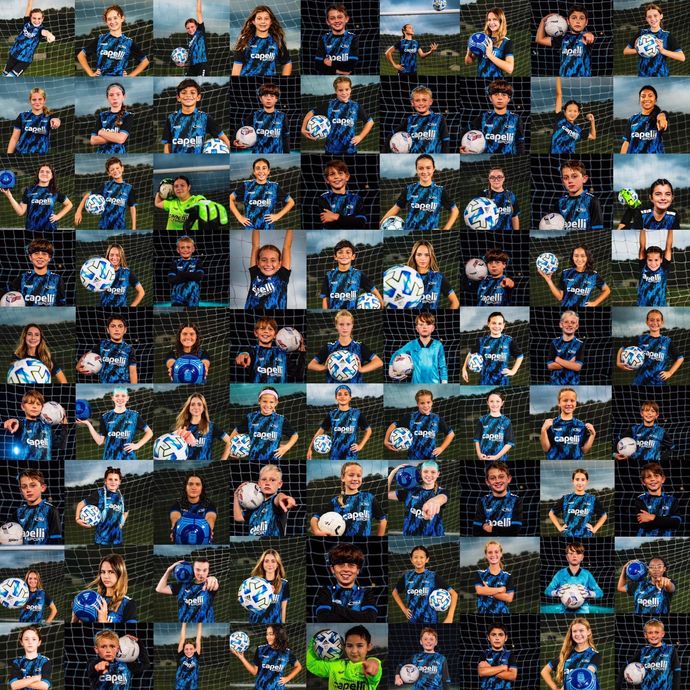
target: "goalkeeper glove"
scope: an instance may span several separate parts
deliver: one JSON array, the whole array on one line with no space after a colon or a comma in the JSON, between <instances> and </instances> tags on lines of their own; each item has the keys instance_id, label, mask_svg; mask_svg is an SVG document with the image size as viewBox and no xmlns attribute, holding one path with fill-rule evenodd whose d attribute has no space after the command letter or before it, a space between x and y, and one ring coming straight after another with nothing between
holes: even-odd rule
<instances>
[{"instance_id":1,"label":"goalkeeper glove","mask_svg":"<svg viewBox=\"0 0 690 690\"><path fill-rule=\"evenodd\" d=\"M188 216L184 223L184 230L191 230L195 223L198 223L197 228L202 231L207 230L217 230L227 228L228 224L228 215L227 211L223 205L208 199L203 199L199 203L188 210Z\"/></svg>"},{"instance_id":2,"label":"goalkeeper glove","mask_svg":"<svg viewBox=\"0 0 690 690\"><path fill-rule=\"evenodd\" d=\"M632 208L636 208L641 205L641 201L640 201L636 191L633 189L625 188L619 191L618 200L621 205L627 206Z\"/></svg>"}]
</instances>

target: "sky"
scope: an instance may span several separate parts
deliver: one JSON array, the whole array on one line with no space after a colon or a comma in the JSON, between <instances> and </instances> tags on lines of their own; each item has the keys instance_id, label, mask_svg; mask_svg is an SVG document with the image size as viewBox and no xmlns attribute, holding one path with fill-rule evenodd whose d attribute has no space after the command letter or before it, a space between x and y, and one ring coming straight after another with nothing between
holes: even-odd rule
<instances>
[{"instance_id":1,"label":"sky","mask_svg":"<svg viewBox=\"0 0 690 690\"><path fill-rule=\"evenodd\" d=\"M649 309L645 307L613 307L612 312L612 337L627 337L636 336L648 330L645 321L646 315ZM662 308L662 312L664 316L664 329L681 328L690 330L690 314L687 314L685 309Z\"/></svg>"},{"instance_id":2,"label":"sky","mask_svg":"<svg viewBox=\"0 0 690 690\"><path fill-rule=\"evenodd\" d=\"M156 95L160 95L165 89L176 88L180 81L180 77L156 77L154 93ZM202 88L208 85L215 86L228 86L230 82L229 75L226 79L220 76L215 76L211 77L195 77L195 81L199 83ZM203 105L203 94L201 103Z\"/></svg>"},{"instance_id":3,"label":"sky","mask_svg":"<svg viewBox=\"0 0 690 690\"><path fill-rule=\"evenodd\" d=\"M426 385L421 386L409 385L395 386L397 385L387 385L384 394L384 406L395 408L407 408L416 409L417 405L415 398L416 391L422 388L426 390L431 390L435 400L442 398L454 397L459 393L461 386L453 384L436 384Z\"/></svg>"},{"instance_id":4,"label":"sky","mask_svg":"<svg viewBox=\"0 0 690 690\"><path fill-rule=\"evenodd\" d=\"M317 254L325 248L333 249L334 245L333 237L331 233L323 232L311 232L307 234L307 254ZM361 244L373 246L382 244L383 236L380 231L352 230L347 231L346 239L355 245Z\"/></svg>"},{"instance_id":5,"label":"sky","mask_svg":"<svg viewBox=\"0 0 690 690\"><path fill-rule=\"evenodd\" d=\"M335 407L335 390L338 384L322 384L318 385L310 385L307 389L307 404L315 406L322 406L327 405ZM366 397L383 397L383 393L384 389L383 384L346 384L352 389L353 399L352 405L356 407L357 403L356 399Z\"/></svg>"},{"instance_id":6,"label":"sky","mask_svg":"<svg viewBox=\"0 0 690 690\"><path fill-rule=\"evenodd\" d=\"M43 546L38 549L34 548L28 549L14 549L10 550L0 549L0 568L27 568L36 563L48 561L62 563L64 560L64 548L60 546L51 547L47 546Z\"/></svg>"},{"instance_id":7,"label":"sky","mask_svg":"<svg viewBox=\"0 0 690 690\"><path fill-rule=\"evenodd\" d=\"M561 463L544 460L541 464L540 483L540 500L556 500L565 494L573 491L572 478L572 473L575 467L570 463ZM615 475L613 463L606 461L586 461L585 466L589 474L588 490L608 488L613 488L615 484Z\"/></svg>"},{"instance_id":8,"label":"sky","mask_svg":"<svg viewBox=\"0 0 690 690\"><path fill-rule=\"evenodd\" d=\"M75 174L79 175L97 173L103 173L104 179L107 177L104 168L105 161L109 158L109 154L75 154ZM151 165L151 156L147 154L122 154L120 157L125 166L124 178L126 182L127 176L126 166Z\"/></svg>"},{"instance_id":9,"label":"sky","mask_svg":"<svg viewBox=\"0 0 690 690\"><path fill-rule=\"evenodd\" d=\"M307 480L308 482L320 479L336 477L340 475L340 471L343 463L319 459L321 456L314 454L314 459L307 463ZM365 479L368 475L377 474L387 476L388 472L388 461L373 461L357 460L362 467L363 475ZM365 480L360 490L366 491L368 490ZM331 497L322 497L326 499Z\"/></svg>"},{"instance_id":10,"label":"sky","mask_svg":"<svg viewBox=\"0 0 690 690\"><path fill-rule=\"evenodd\" d=\"M530 414L539 414L551 411L556 404L558 389L552 386L532 386L530 389ZM611 386L574 386L577 392L577 396L578 404L581 405L587 402L609 402L611 399ZM577 408L574 415L577 417Z\"/></svg>"},{"instance_id":11,"label":"sky","mask_svg":"<svg viewBox=\"0 0 690 690\"><path fill-rule=\"evenodd\" d=\"M310 95L319 96L334 95L333 80L332 76L301 76L301 95ZM379 84L380 80L378 76L358 76L354 75L350 77L353 87L374 84Z\"/></svg>"},{"instance_id":12,"label":"sky","mask_svg":"<svg viewBox=\"0 0 690 690\"><path fill-rule=\"evenodd\" d=\"M154 38L166 37L174 33L180 33L185 31L184 24L188 18L196 18L196 3L192 0L153 0L154 18ZM229 4L215 0L206 0L202 5L202 15L207 32L221 34L229 32Z\"/></svg>"},{"instance_id":13,"label":"sky","mask_svg":"<svg viewBox=\"0 0 690 690\"><path fill-rule=\"evenodd\" d=\"M614 81L614 116L618 118L627 118L640 111L639 100L639 91L643 85L652 85L658 93L658 106L664 110L686 113L690 112L690 99L688 99L688 90L690 86L690 78L677 78L672 80L661 78L615 77Z\"/></svg>"},{"instance_id":14,"label":"sky","mask_svg":"<svg viewBox=\"0 0 690 690\"><path fill-rule=\"evenodd\" d=\"M489 315L485 307L464 307L461 313L461 332L473 331L485 326ZM516 321L525 321L529 322L529 307L504 307L499 310L504 316L506 323L505 334L510 335L510 323Z\"/></svg>"},{"instance_id":15,"label":"sky","mask_svg":"<svg viewBox=\"0 0 690 690\"><path fill-rule=\"evenodd\" d=\"M471 566L475 564L484 557L484 547L489 538L466 538L462 540L460 552L460 560L461 566ZM500 542L503 547L504 552L518 553L525 551L539 553L539 537L501 537Z\"/></svg>"},{"instance_id":16,"label":"sky","mask_svg":"<svg viewBox=\"0 0 690 690\"><path fill-rule=\"evenodd\" d=\"M69 95L75 104L75 113L78 118L94 114L98 111L109 109L106 96L106 88L111 82L104 82L98 79L68 79L75 91ZM136 103L153 103L153 79L120 78L116 81L125 87L125 105ZM52 92L48 91L48 105L52 104L51 96Z\"/></svg>"},{"instance_id":17,"label":"sky","mask_svg":"<svg viewBox=\"0 0 690 690\"><path fill-rule=\"evenodd\" d=\"M612 260L618 260L637 259L639 248L639 230L619 230L613 233L612 252ZM647 247L655 245L664 248L666 239L666 230L647 230L646 239L646 243ZM675 230L673 234L673 249L687 249L690 244L690 231L684 230Z\"/></svg>"},{"instance_id":18,"label":"sky","mask_svg":"<svg viewBox=\"0 0 690 690\"><path fill-rule=\"evenodd\" d=\"M77 384L76 398L90 400L105 398L107 398L115 387L118 387L114 384ZM146 388L152 390L154 388L153 384L137 384L137 391ZM131 392L133 390L132 386L127 386L128 390Z\"/></svg>"},{"instance_id":19,"label":"sky","mask_svg":"<svg viewBox=\"0 0 690 690\"><path fill-rule=\"evenodd\" d=\"M682 548L686 549L688 545L687 538L679 537L670 538L654 537L615 537L615 550L625 550L639 547L644 544L661 541L672 541L679 546L681 546L680 538L687 543L682 544Z\"/></svg>"},{"instance_id":20,"label":"sky","mask_svg":"<svg viewBox=\"0 0 690 690\"><path fill-rule=\"evenodd\" d=\"M72 3L76 8L76 35L88 34L93 27L100 27L104 34L107 30L102 14L105 8L110 3L104 3L99 0L80 0L76 4ZM125 18L124 33L127 34L127 23L133 23L137 21L153 21L153 5L152 0L135 0L137 1L124 4ZM184 0L168 0L172 2L184 2Z\"/></svg>"},{"instance_id":21,"label":"sky","mask_svg":"<svg viewBox=\"0 0 690 690\"><path fill-rule=\"evenodd\" d=\"M300 40L300 0L281 0L280 4L273 4L272 9L276 15L285 33L287 45L288 49L292 49L299 48ZM230 36L233 47L249 13L247 10L261 3L252 4L236 3L231 3L230 14ZM233 6L237 6L240 9L235 10Z\"/></svg>"},{"instance_id":22,"label":"sky","mask_svg":"<svg viewBox=\"0 0 690 690\"><path fill-rule=\"evenodd\" d=\"M75 315L76 311L74 307L51 307L51 309L0 309L0 325L24 326L29 323L46 324L52 324L66 322L75 322Z\"/></svg>"},{"instance_id":23,"label":"sky","mask_svg":"<svg viewBox=\"0 0 690 690\"><path fill-rule=\"evenodd\" d=\"M612 79L608 77L594 77L586 79L563 79L563 103L571 99L583 102L604 101L613 99L612 86ZM554 77L546 78L533 78L531 82L531 110L536 113L547 112L553 112L555 105L555 81Z\"/></svg>"},{"instance_id":24,"label":"sky","mask_svg":"<svg viewBox=\"0 0 690 690\"><path fill-rule=\"evenodd\" d=\"M266 386L258 384L248 384L240 386L231 386L231 399L233 404L255 406L258 410L258 394ZM306 389L306 384L272 384L271 387L277 391L280 397L289 396L298 393L305 393ZM280 414L286 414L290 411L282 410L279 403L276 411Z\"/></svg>"},{"instance_id":25,"label":"sky","mask_svg":"<svg viewBox=\"0 0 690 690\"><path fill-rule=\"evenodd\" d=\"M645 194L654 180L658 178L666 178L673 184L674 188L690 187L690 154L648 154L642 163L636 160L636 156L614 155L614 189L618 190L624 187L633 187L641 194Z\"/></svg>"},{"instance_id":26,"label":"sky","mask_svg":"<svg viewBox=\"0 0 690 690\"><path fill-rule=\"evenodd\" d=\"M121 463L90 461L92 462L74 461L69 461L65 463L65 487L81 486L85 484L97 484L102 487L103 477L106 469L111 466L118 466L122 468L123 474L127 476L134 475L141 475L153 472L154 465L153 461L139 461L132 463L121 464Z\"/></svg>"},{"instance_id":27,"label":"sky","mask_svg":"<svg viewBox=\"0 0 690 690\"><path fill-rule=\"evenodd\" d=\"M112 231L92 230L82 231L76 230L76 238L77 242L107 242L111 236L122 235L122 231ZM137 230L135 231L128 231L127 235L131 238L133 234L137 237L145 236L154 234L152 230Z\"/></svg>"},{"instance_id":28,"label":"sky","mask_svg":"<svg viewBox=\"0 0 690 690\"><path fill-rule=\"evenodd\" d=\"M39 87L44 89L47 95L46 106L53 110L72 105L74 101L74 79L67 77L51 77L47 78L33 77L31 83L29 87L24 80L16 80L8 79L0 82L0 118L14 120L20 112L31 110L28 100L30 88ZM100 91L103 92L104 84L99 84ZM93 80L87 83L93 84L97 80Z\"/></svg>"},{"instance_id":29,"label":"sky","mask_svg":"<svg viewBox=\"0 0 690 690\"><path fill-rule=\"evenodd\" d=\"M382 179L390 178L388 179L415 177L415 173L414 156L401 155L395 154L385 154L380 156L380 174ZM434 158L436 170L447 169L458 170L460 157L458 154L434 154Z\"/></svg>"},{"instance_id":30,"label":"sky","mask_svg":"<svg viewBox=\"0 0 690 690\"><path fill-rule=\"evenodd\" d=\"M26 0L3 0L0 6L0 19L4 20L11 19L17 19L18 21L23 17L26 6ZM40 2L35 2L35 7L45 10L50 9L74 8L76 0L40 0Z\"/></svg>"}]
</instances>

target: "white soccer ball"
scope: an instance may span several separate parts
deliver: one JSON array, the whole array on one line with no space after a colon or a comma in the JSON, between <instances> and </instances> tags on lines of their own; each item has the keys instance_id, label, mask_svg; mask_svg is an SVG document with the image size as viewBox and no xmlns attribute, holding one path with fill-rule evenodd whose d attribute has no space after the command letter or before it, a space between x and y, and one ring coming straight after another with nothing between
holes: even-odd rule
<instances>
[{"instance_id":1,"label":"white soccer ball","mask_svg":"<svg viewBox=\"0 0 690 690\"><path fill-rule=\"evenodd\" d=\"M402 380L408 377L412 373L414 364L412 359L408 353L399 353L390 363L388 371L389 377L395 380Z\"/></svg>"},{"instance_id":2,"label":"white soccer ball","mask_svg":"<svg viewBox=\"0 0 690 690\"><path fill-rule=\"evenodd\" d=\"M339 513L332 511L328 511L319 517L317 524L319 530L333 536L342 536L345 532L347 526L345 520Z\"/></svg>"},{"instance_id":3,"label":"white soccer ball","mask_svg":"<svg viewBox=\"0 0 690 690\"><path fill-rule=\"evenodd\" d=\"M188 57L188 49L181 47L176 47L171 53L171 59L174 64L179 67L183 67L187 63Z\"/></svg>"},{"instance_id":4,"label":"white soccer ball","mask_svg":"<svg viewBox=\"0 0 690 690\"><path fill-rule=\"evenodd\" d=\"M25 301L23 296L21 292L15 291L10 291L3 294L0 300L0 307L25 307Z\"/></svg>"},{"instance_id":5,"label":"white soccer ball","mask_svg":"<svg viewBox=\"0 0 690 690\"><path fill-rule=\"evenodd\" d=\"M486 197L476 197L469 202L464 211L463 216L466 226L476 230L493 230L499 222L499 212L495 203L490 199Z\"/></svg>"},{"instance_id":6,"label":"white soccer ball","mask_svg":"<svg viewBox=\"0 0 690 690\"><path fill-rule=\"evenodd\" d=\"M165 178L160 181L158 192L162 200L166 200L174 196L173 178Z\"/></svg>"},{"instance_id":7,"label":"white soccer ball","mask_svg":"<svg viewBox=\"0 0 690 690\"><path fill-rule=\"evenodd\" d=\"M358 298L356 304L357 309L368 310L377 310L381 308L381 303L373 293L367 292L361 294Z\"/></svg>"},{"instance_id":8,"label":"white soccer ball","mask_svg":"<svg viewBox=\"0 0 690 690\"><path fill-rule=\"evenodd\" d=\"M106 203L105 199L102 195L91 193L87 198L84 207L87 213L94 215L100 215L104 212Z\"/></svg>"},{"instance_id":9,"label":"white soccer ball","mask_svg":"<svg viewBox=\"0 0 690 690\"><path fill-rule=\"evenodd\" d=\"M564 35L568 30L568 24L566 19L558 14L554 13L549 15L545 18L544 25L544 30L547 35L553 38L556 38Z\"/></svg>"},{"instance_id":10,"label":"white soccer ball","mask_svg":"<svg viewBox=\"0 0 690 690\"><path fill-rule=\"evenodd\" d=\"M464 153L477 154L482 154L486 148L486 140L482 132L478 130L470 130L464 134L461 140L461 145L464 149Z\"/></svg>"},{"instance_id":11,"label":"white soccer ball","mask_svg":"<svg viewBox=\"0 0 690 690\"><path fill-rule=\"evenodd\" d=\"M114 267L107 259L100 257L91 257L85 261L80 270L80 279L85 288L89 291L94 292L102 292L111 287L116 277L116 273Z\"/></svg>"},{"instance_id":12,"label":"white soccer ball","mask_svg":"<svg viewBox=\"0 0 690 690\"><path fill-rule=\"evenodd\" d=\"M382 221L380 225L380 229L385 230L398 231L404 229L404 220L398 216L389 216Z\"/></svg>"},{"instance_id":13,"label":"white soccer ball","mask_svg":"<svg viewBox=\"0 0 690 690\"><path fill-rule=\"evenodd\" d=\"M488 275L488 270L485 262L481 259L477 258L473 258L466 262L465 267L465 274L470 280L476 282L480 281Z\"/></svg>"},{"instance_id":14,"label":"white soccer ball","mask_svg":"<svg viewBox=\"0 0 690 690\"><path fill-rule=\"evenodd\" d=\"M475 373L479 373L483 369L484 360L482 355L478 353L472 353L467 361L467 368L471 371Z\"/></svg>"},{"instance_id":15,"label":"white soccer ball","mask_svg":"<svg viewBox=\"0 0 690 690\"><path fill-rule=\"evenodd\" d=\"M302 342L302 337L299 331L291 327L284 327L277 332L275 340L278 347L288 352L293 352L299 349Z\"/></svg>"},{"instance_id":16,"label":"white soccer ball","mask_svg":"<svg viewBox=\"0 0 690 690\"><path fill-rule=\"evenodd\" d=\"M557 271L559 264L557 257L553 253L545 252L538 256L535 263L538 270L547 275L551 275Z\"/></svg>"},{"instance_id":17,"label":"white soccer ball","mask_svg":"<svg viewBox=\"0 0 690 690\"><path fill-rule=\"evenodd\" d=\"M131 663L137 660L140 653L139 643L131 637L126 635L124 635L119 638L119 650L117 654L117 658L124 663Z\"/></svg>"},{"instance_id":18,"label":"white soccer ball","mask_svg":"<svg viewBox=\"0 0 690 690\"><path fill-rule=\"evenodd\" d=\"M42 361L32 358L26 358L14 361L8 369L7 378L7 383L16 384L47 384L51 383L51 375L50 371Z\"/></svg>"},{"instance_id":19,"label":"white soccer ball","mask_svg":"<svg viewBox=\"0 0 690 690\"><path fill-rule=\"evenodd\" d=\"M313 447L316 452L322 455L326 455L330 453L332 445L332 440L330 436L326 434L322 434L315 437L313 443Z\"/></svg>"},{"instance_id":20,"label":"white soccer ball","mask_svg":"<svg viewBox=\"0 0 690 690\"><path fill-rule=\"evenodd\" d=\"M637 450L637 444L634 438L628 437L623 437L618 441L617 446L617 453L626 457L631 457Z\"/></svg>"},{"instance_id":21,"label":"white soccer ball","mask_svg":"<svg viewBox=\"0 0 690 690\"><path fill-rule=\"evenodd\" d=\"M408 450L412 446L413 440L413 436L410 430L405 427L396 427L390 434L389 442L397 452Z\"/></svg>"},{"instance_id":22,"label":"white soccer ball","mask_svg":"<svg viewBox=\"0 0 690 690\"><path fill-rule=\"evenodd\" d=\"M80 360L80 365L91 374L97 374L102 369L102 360L99 354L92 352L86 352Z\"/></svg>"},{"instance_id":23,"label":"white soccer ball","mask_svg":"<svg viewBox=\"0 0 690 690\"><path fill-rule=\"evenodd\" d=\"M83 507L80 512L79 518L90 527L96 527L101 521L101 511L96 505L88 504Z\"/></svg>"},{"instance_id":24,"label":"white soccer ball","mask_svg":"<svg viewBox=\"0 0 690 690\"><path fill-rule=\"evenodd\" d=\"M56 402L52 401L47 401L43 406L40 415L40 419L51 426L61 424L65 418L66 414L63 406Z\"/></svg>"},{"instance_id":25,"label":"white soccer ball","mask_svg":"<svg viewBox=\"0 0 690 690\"><path fill-rule=\"evenodd\" d=\"M347 350L337 350L330 354L326 362L327 369L330 376L337 381L346 382L352 380L357 374L359 370L359 360L353 353Z\"/></svg>"},{"instance_id":26,"label":"white soccer ball","mask_svg":"<svg viewBox=\"0 0 690 690\"><path fill-rule=\"evenodd\" d=\"M433 0L432 5L432 7L434 10L439 12L444 10L447 6L447 0Z\"/></svg>"},{"instance_id":27,"label":"white soccer ball","mask_svg":"<svg viewBox=\"0 0 690 690\"><path fill-rule=\"evenodd\" d=\"M639 55L643 57L650 58L656 56L659 52L654 35L648 33L639 36L635 43L635 48Z\"/></svg>"},{"instance_id":28,"label":"white soccer ball","mask_svg":"<svg viewBox=\"0 0 690 690\"><path fill-rule=\"evenodd\" d=\"M416 682L420 676L420 672L418 667L413 664L404 664L400 669L399 673L400 677L405 684L412 684Z\"/></svg>"},{"instance_id":29,"label":"white soccer ball","mask_svg":"<svg viewBox=\"0 0 690 690\"><path fill-rule=\"evenodd\" d=\"M644 680L646 673L645 667L640 662L632 662L625 667L624 672L624 677L627 683L634 685L640 685Z\"/></svg>"},{"instance_id":30,"label":"white soccer ball","mask_svg":"<svg viewBox=\"0 0 690 690\"><path fill-rule=\"evenodd\" d=\"M254 128L250 126L244 126L237 130L235 139L241 144L247 147L251 147L254 146L257 140L257 134Z\"/></svg>"},{"instance_id":31,"label":"white soccer ball","mask_svg":"<svg viewBox=\"0 0 690 690\"><path fill-rule=\"evenodd\" d=\"M24 530L20 523L12 522L8 522L0 525L0 545L22 545L23 543Z\"/></svg>"},{"instance_id":32,"label":"white soccer ball","mask_svg":"<svg viewBox=\"0 0 690 690\"><path fill-rule=\"evenodd\" d=\"M237 493L239 505L246 510L253 510L259 507L264 502L265 498L258 485L253 482L243 482L238 488Z\"/></svg>"},{"instance_id":33,"label":"white soccer ball","mask_svg":"<svg viewBox=\"0 0 690 690\"><path fill-rule=\"evenodd\" d=\"M245 609L253 613L260 613L266 610L272 602L273 592L273 587L266 579L256 576L251 576L242 582L238 591L238 601Z\"/></svg>"},{"instance_id":34,"label":"white soccer ball","mask_svg":"<svg viewBox=\"0 0 690 690\"><path fill-rule=\"evenodd\" d=\"M340 658L343 652L344 644L342 637L338 632L330 629L324 629L316 633L313 638L313 650L316 656L323 660L328 660Z\"/></svg>"},{"instance_id":35,"label":"white soccer ball","mask_svg":"<svg viewBox=\"0 0 690 690\"><path fill-rule=\"evenodd\" d=\"M308 120L306 127L308 133L317 140L322 140L327 138L331 130L331 122L326 116L320 115L314 115Z\"/></svg>"},{"instance_id":36,"label":"white soccer ball","mask_svg":"<svg viewBox=\"0 0 690 690\"><path fill-rule=\"evenodd\" d=\"M548 213L539 221L539 230L561 230L565 228L565 219L560 213Z\"/></svg>"},{"instance_id":37,"label":"white soccer ball","mask_svg":"<svg viewBox=\"0 0 690 690\"><path fill-rule=\"evenodd\" d=\"M235 631L229 637L229 647L239 653L243 653L247 651L250 645L250 638L244 631Z\"/></svg>"},{"instance_id":38,"label":"white soccer ball","mask_svg":"<svg viewBox=\"0 0 690 690\"><path fill-rule=\"evenodd\" d=\"M644 364L645 358L644 350L636 346L627 346L621 353L621 362L630 369L638 369Z\"/></svg>"},{"instance_id":39,"label":"white soccer ball","mask_svg":"<svg viewBox=\"0 0 690 690\"><path fill-rule=\"evenodd\" d=\"M4 580L0 583L0 603L3 607L13 609L21 608L29 600L30 592L27 583L21 578L12 577Z\"/></svg>"},{"instance_id":40,"label":"white soccer ball","mask_svg":"<svg viewBox=\"0 0 690 690\"><path fill-rule=\"evenodd\" d=\"M205 141L202 148L202 154L229 154L229 149L226 143L219 138L212 138Z\"/></svg>"},{"instance_id":41,"label":"white soccer ball","mask_svg":"<svg viewBox=\"0 0 690 690\"><path fill-rule=\"evenodd\" d=\"M251 440L248 434L236 434L231 441L230 456L237 458L244 458L248 456L251 448Z\"/></svg>"},{"instance_id":42,"label":"white soccer ball","mask_svg":"<svg viewBox=\"0 0 690 690\"><path fill-rule=\"evenodd\" d=\"M165 433L157 438L153 445L153 459L167 461L182 461L187 459L188 455L188 446L182 437L174 433Z\"/></svg>"},{"instance_id":43,"label":"white soccer ball","mask_svg":"<svg viewBox=\"0 0 690 690\"><path fill-rule=\"evenodd\" d=\"M390 150L394 153L409 153L412 145L412 136L407 132L398 131L390 138Z\"/></svg>"},{"instance_id":44,"label":"white soccer ball","mask_svg":"<svg viewBox=\"0 0 690 690\"><path fill-rule=\"evenodd\" d=\"M586 600L579 588L575 587L566 587L561 590L560 599L564 607L573 610L580 608Z\"/></svg>"},{"instance_id":45,"label":"white soccer ball","mask_svg":"<svg viewBox=\"0 0 690 690\"><path fill-rule=\"evenodd\" d=\"M384 304L391 309L402 309L419 307L424 295L424 285L422 277L415 269L404 265L396 265L386 270L383 276L383 292Z\"/></svg>"},{"instance_id":46,"label":"white soccer ball","mask_svg":"<svg viewBox=\"0 0 690 690\"><path fill-rule=\"evenodd\" d=\"M451 602L451 596L449 591L443 588L439 588L432 591L429 596L429 604L434 611L441 612L445 612L450 608Z\"/></svg>"}]
</instances>

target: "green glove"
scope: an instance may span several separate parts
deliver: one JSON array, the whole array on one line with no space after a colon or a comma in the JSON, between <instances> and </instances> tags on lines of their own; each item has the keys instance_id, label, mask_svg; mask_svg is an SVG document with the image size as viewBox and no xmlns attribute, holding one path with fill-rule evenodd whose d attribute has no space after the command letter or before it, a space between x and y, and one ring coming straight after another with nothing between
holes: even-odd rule
<instances>
[{"instance_id":1,"label":"green glove","mask_svg":"<svg viewBox=\"0 0 690 690\"><path fill-rule=\"evenodd\" d=\"M217 230L227 228L229 222L227 210L223 205L208 199L203 199L199 203L188 210L188 216L184 223L184 230L190 230L194 224L198 222L198 230L202 231L207 230Z\"/></svg>"},{"instance_id":2,"label":"green glove","mask_svg":"<svg viewBox=\"0 0 690 690\"><path fill-rule=\"evenodd\" d=\"M633 189L625 188L619 191L618 198L618 202L622 205L628 206L632 208L636 208L641 205L641 201L640 201L636 191Z\"/></svg>"}]
</instances>

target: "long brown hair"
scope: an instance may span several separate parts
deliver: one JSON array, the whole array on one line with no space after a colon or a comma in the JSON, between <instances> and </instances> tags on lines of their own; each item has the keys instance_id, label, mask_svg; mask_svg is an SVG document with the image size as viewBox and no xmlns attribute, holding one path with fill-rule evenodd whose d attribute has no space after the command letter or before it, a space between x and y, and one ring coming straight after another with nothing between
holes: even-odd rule
<instances>
[{"instance_id":1,"label":"long brown hair","mask_svg":"<svg viewBox=\"0 0 690 690\"><path fill-rule=\"evenodd\" d=\"M113 594L109 606L110 611L116 611L126 596L128 589L128 575L125 560L121 555L113 553L102 558L99 564L99 571L95 580L89 584L89 588L96 587L98 592L101 596L105 597L107 590L101 581L100 572L103 563L108 562L116 573L117 580L113 588Z\"/></svg>"},{"instance_id":2,"label":"long brown hair","mask_svg":"<svg viewBox=\"0 0 690 690\"><path fill-rule=\"evenodd\" d=\"M563 684L565 663L572 652L575 646L572 639L572 629L574 625L581 624L587 629L588 633L587 644L595 650L595 645L592 634L591 627L587 619L578 617L571 621L566 635L563 642L559 655L559 660L556 673L556 683L559 685Z\"/></svg>"},{"instance_id":3,"label":"long brown hair","mask_svg":"<svg viewBox=\"0 0 690 690\"><path fill-rule=\"evenodd\" d=\"M271 555L276 559L277 565L275 577L272 583L274 593L279 593L283 585L282 580L285 579L285 568L279 552L274 549L269 548L269 549L264 550L256 564L252 570L250 575L265 578L266 572L263 564L266 556Z\"/></svg>"},{"instance_id":4,"label":"long brown hair","mask_svg":"<svg viewBox=\"0 0 690 690\"><path fill-rule=\"evenodd\" d=\"M200 434L206 434L210 426L210 420L207 403L205 397L201 394L196 393L189 396L185 402L182 408L176 417L175 428L188 427L191 423L190 404L194 398L199 399L203 405L203 409L200 421L197 428Z\"/></svg>"},{"instance_id":5,"label":"long brown hair","mask_svg":"<svg viewBox=\"0 0 690 690\"><path fill-rule=\"evenodd\" d=\"M40 341L36 349L36 353L35 357L45 364L48 369L52 370L53 366L52 355L50 350L45 341L42 328L38 324L30 323L23 327L19 340L13 353L20 359L24 359L28 357L28 349L26 343L26 337L29 329L34 328L38 329L40 334Z\"/></svg>"},{"instance_id":6,"label":"long brown hair","mask_svg":"<svg viewBox=\"0 0 690 690\"><path fill-rule=\"evenodd\" d=\"M256 31L253 21L257 15L262 12L269 14L271 21L268 34L277 42L279 49L285 46L285 35L282 27L272 10L267 6L260 5L254 8L254 9L247 18L240 32L236 45L235 50L244 50L254 36Z\"/></svg>"}]
</instances>

